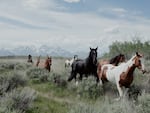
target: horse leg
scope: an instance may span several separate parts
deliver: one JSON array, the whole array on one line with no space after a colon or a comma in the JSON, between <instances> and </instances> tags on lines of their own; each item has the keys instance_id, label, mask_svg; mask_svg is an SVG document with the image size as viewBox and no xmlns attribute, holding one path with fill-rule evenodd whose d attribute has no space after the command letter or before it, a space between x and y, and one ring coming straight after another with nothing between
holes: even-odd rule
<instances>
[{"instance_id":1,"label":"horse leg","mask_svg":"<svg viewBox=\"0 0 150 113\"><path fill-rule=\"evenodd\" d=\"M76 81L76 75L77 73L73 71L72 70L70 77L69 76L68 81L71 81L74 77Z\"/></svg>"},{"instance_id":2,"label":"horse leg","mask_svg":"<svg viewBox=\"0 0 150 113\"><path fill-rule=\"evenodd\" d=\"M79 80L82 81L83 76L84 75L80 73L80 75Z\"/></svg>"},{"instance_id":3,"label":"horse leg","mask_svg":"<svg viewBox=\"0 0 150 113\"><path fill-rule=\"evenodd\" d=\"M117 83L116 83L119 94L120 97L116 99L117 101L121 99L123 97L123 93L122 86L121 88L118 81Z\"/></svg>"}]
</instances>

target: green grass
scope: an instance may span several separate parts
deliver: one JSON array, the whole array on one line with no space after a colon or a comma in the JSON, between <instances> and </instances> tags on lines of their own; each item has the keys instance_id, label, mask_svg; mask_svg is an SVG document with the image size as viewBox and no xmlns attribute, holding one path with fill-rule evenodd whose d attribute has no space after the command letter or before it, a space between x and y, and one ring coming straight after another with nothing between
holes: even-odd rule
<instances>
[{"instance_id":1,"label":"green grass","mask_svg":"<svg viewBox=\"0 0 150 113\"><path fill-rule=\"evenodd\" d=\"M68 104L63 102L57 101L47 97L39 96L37 96L39 97L35 100L33 109L29 110L28 113L67 113L68 109Z\"/></svg>"}]
</instances>

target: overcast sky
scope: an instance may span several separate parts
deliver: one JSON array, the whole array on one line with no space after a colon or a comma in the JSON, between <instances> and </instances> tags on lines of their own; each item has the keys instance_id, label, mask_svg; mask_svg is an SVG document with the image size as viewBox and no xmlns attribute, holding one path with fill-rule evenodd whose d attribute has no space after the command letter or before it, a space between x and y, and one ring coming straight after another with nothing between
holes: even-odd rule
<instances>
[{"instance_id":1,"label":"overcast sky","mask_svg":"<svg viewBox=\"0 0 150 113\"><path fill-rule=\"evenodd\" d=\"M33 45L38 47L44 44L51 46L61 47L68 50L72 51L81 50L86 50L90 47L94 47L98 46L100 51L107 50L109 45L116 41L131 41L132 37L139 36L142 41L150 40L150 10L149 3L150 5L150 0L0 0L0 48L11 48L16 46L25 45Z\"/></svg>"}]
</instances>

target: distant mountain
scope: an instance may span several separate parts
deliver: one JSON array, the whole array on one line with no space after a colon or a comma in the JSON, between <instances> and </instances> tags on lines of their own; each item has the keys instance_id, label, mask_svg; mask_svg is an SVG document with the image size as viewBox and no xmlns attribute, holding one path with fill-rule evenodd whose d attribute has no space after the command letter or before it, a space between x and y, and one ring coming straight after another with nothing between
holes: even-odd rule
<instances>
[{"instance_id":1,"label":"distant mountain","mask_svg":"<svg viewBox=\"0 0 150 113\"><path fill-rule=\"evenodd\" d=\"M0 51L0 56L13 56L14 54L14 53L7 49L1 48Z\"/></svg>"},{"instance_id":2,"label":"distant mountain","mask_svg":"<svg viewBox=\"0 0 150 113\"><path fill-rule=\"evenodd\" d=\"M77 56L82 57L86 56L85 53L86 52L77 51L79 52L71 52L67 50L60 47L52 47L45 45L40 46L39 48L37 48L34 46L20 46L13 48L9 49L1 48L0 51L0 56L15 56L13 55L20 56L28 56L26 55L31 54L33 56L40 56L38 55L47 56L45 55L54 56L69 57L73 57L75 55L79 55Z\"/></svg>"},{"instance_id":3,"label":"distant mountain","mask_svg":"<svg viewBox=\"0 0 150 113\"><path fill-rule=\"evenodd\" d=\"M41 55L45 55L56 56L71 57L74 55L72 53L66 50L59 47L50 47L46 45L42 45L38 50L40 50L37 52Z\"/></svg>"},{"instance_id":4,"label":"distant mountain","mask_svg":"<svg viewBox=\"0 0 150 113\"><path fill-rule=\"evenodd\" d=\"M29 54L31 54L35 56L39 54L38 53L36 47L32 46L21 46L14 48L11 50L10 50L14 55L18 55L25 56Z\"/></svg>"}]
</instances>

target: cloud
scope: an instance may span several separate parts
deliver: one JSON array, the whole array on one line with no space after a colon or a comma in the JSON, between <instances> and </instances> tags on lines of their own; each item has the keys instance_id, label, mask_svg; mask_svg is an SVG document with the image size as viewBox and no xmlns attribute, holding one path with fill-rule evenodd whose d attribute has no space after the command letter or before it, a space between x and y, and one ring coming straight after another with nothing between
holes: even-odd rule
<instances>
[{"instance_id":1,"label":"cloud","mask_svg":"<svg viewBox=\"0 0 150 113\"><path fill-rule=\"evenodd\" d=\"M130 13L128 18L133 18L134 22L127 19L115 18L107 17L97 13L93 12L82 12L73 13L70 11L66 11L58 10L60 5L63 8L62 4L55 2L55 0L14 0L16 1L11 3L7 0L0 5L0 32L1 36L0 47L7 47L19 45L34 45L38 47L43 44L53 46L58 46L67 49L71 51L76 51L81 50L86 51L90 46L94 47L99 46L100 54L108 50L108 46L114 41L123 41L128 40L126 41L132 40L131 38L135 33L139 33L142 37L141 40L148 40L150 36L150 31L149 33L150 25L150 20L143 17L135 16ZM122 8L114 8L108 9L103 8L105 9L101 9L101 13L106 11L117 15L122 14L126 16L129 11Z\"/></svg>"},{"instance_id":2,"label":"cloud","mask_svg":"<svg viewBox=\"0 0 150 113\"><path fill-rule=\"evenodd\" d=\"M72 3L77 3L81 1L79 0L64 0L65 2Z\"/></svg>"},{"instance_id":3,"label":"cloud","mask_svg":"<svg viewBox=\"0 0 150 113\"><path fill-rule=\"evenodd\" d=\"M103 15L111 16L114 17L112 16L119 17L124 17L129 13L126 9L118 7L107 7L105 8L100 8L99 7L98 12Z\"/></svg>"},{"instance_id":4,"label":"cloud","mask_svg":"<svg viewBox=\"0 0 150 113\"><path fill-rule=\"evenodd\" d=\"M109 33L116 34L120 32L119 27L119 25L114 25L116 26L112 26L105 29L104 30L105 33Z\"/></svg>"}]
</instances>

